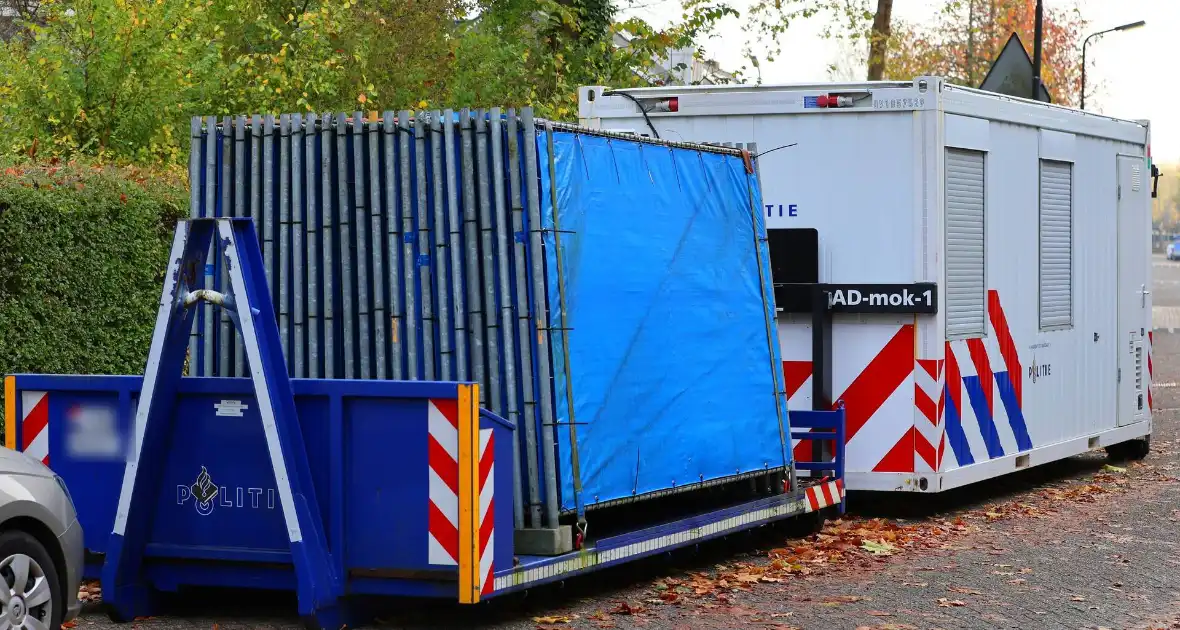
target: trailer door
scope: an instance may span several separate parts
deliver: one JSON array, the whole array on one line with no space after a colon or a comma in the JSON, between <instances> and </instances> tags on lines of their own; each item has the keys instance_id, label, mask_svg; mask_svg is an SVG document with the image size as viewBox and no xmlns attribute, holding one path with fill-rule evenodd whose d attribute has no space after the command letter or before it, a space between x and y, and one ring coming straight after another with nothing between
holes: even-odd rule
<instances>
[{"instance_id":1,"label":"trailer door","mask_svg":"<svg viewBox=\"0 0 1180 630\"><path fill-rule=\"evenodd\" d=\"M1117 159L1118 269L1118 329L1120 337L1116 342L1118 349L1118 426L1125 425L1144 420L1146 416L1146 349L1145 344L1148 300L1146 245L1148 225L1146 216L1148 186L1144 158L1139 156L1119 155Z\"/></svg>"}]
</instances>

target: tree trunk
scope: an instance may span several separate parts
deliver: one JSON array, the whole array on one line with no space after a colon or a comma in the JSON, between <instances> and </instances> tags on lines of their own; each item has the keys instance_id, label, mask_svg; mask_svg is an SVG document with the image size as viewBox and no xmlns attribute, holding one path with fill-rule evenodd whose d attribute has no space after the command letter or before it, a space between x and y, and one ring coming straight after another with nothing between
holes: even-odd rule
<instances>
[{"instance_id":1,"label":"tree trunk","mask_svg":"<svg viewBox=\"0 0 1180 630\"><path fill-rule=\"evenodd\" d=\"M883 76L885 67L885 58L889 36L891 32L890 27L893 0L877 0L877 8L870 36L870 48L868 64L868 80L872 81L881 80Z\"/></svg>"},{"instance_id":2,"label":"tree trunk","mask_svg":"<svg viewBox=\"0 0 1180 630\"><path fill-rule=\"evenodd\" d=\"M974 2L969 0L968 5L968 17L967 48L965 62L965 66L968 86L975 87L974 69L975 65L975 39Z\"/></svg>"}]
</instances>

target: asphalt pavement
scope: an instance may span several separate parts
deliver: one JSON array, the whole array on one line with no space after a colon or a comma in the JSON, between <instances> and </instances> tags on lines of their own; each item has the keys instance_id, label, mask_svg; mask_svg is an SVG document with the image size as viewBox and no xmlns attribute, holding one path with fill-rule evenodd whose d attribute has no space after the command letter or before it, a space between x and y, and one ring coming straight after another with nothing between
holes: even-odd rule
<instances>
[{"instance_id":1,"label":"asphalt pavement","mask_svg":"<svg viewBox=\"0 0 1180 630\"><path fill-rule=\"evenodd\" d=\"M1153 287L1153 326L1157 331L1172 332L1180 332L1180 261L1169 261L1161 254L1155 254L1152 259Z\"/></svg>"},{"instance_id":2,"label":"asphalt pavement","mask_svg":"<svg viewBox=\"0 0 1180 630\"><path fill-rule=\"evenodd\" d=\"M1029 629L1180 629L1180 387L1180 263L1153 257L1154 396L1152 454L1141 463L1113 462L1099 451L934 497L917 508L901 509L896 502L853 501L853 513L807 541L790 540L780 529L703 546L695 553L629 566L473 608L406 601L382 616L379 626L390 628L679 628L935 629L1014 628ZM291 597L196 593L177 598L167 616L134 621L141 630L195 628L300 628ZM110 623L100 607L91 605L76 624L85 629L127 628Z\"/></svg>"}]
</instances>

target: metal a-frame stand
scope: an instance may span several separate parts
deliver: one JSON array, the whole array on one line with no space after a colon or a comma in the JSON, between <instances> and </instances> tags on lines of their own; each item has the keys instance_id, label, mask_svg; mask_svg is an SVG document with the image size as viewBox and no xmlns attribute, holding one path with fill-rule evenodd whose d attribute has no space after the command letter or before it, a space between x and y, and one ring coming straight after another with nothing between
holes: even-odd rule
<instances>
[{"instance_id":1,"label":"metal a-frame stand","mask_svg":"<svg viewBox=\"0 0 1180 630\"><path fill-rule=\"evenodd\" d=\"M342 604L343 580L333 569L309 465L255 232L250 219L195 219L178 222L150 349L116 515L102 574L103 595L116 619L128 620L153 613L153 590L143 571L145 548L153 527L153 515L161 491L160 480L175 426L175 402L195 313L191 307L205 300L226 309L242 337L289 542L297 583L298 609L305 620L321 628L340 628L344 620ZM230 292L226 295L203 287L208 248L215 234L230 281Z\"/></svg>"}]
</instances>

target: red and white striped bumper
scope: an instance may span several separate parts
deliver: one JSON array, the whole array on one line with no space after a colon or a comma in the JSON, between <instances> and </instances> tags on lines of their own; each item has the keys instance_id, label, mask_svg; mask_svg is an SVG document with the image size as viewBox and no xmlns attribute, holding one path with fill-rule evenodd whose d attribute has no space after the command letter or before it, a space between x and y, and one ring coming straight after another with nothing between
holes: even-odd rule
<instances>
[{"instance_id":1,"label":"red and white striped bumper","mask_svg":"<svg viewBox=\"0 0 1180 630\"><path fill-rule=\"evenodd\" d=\"M807 503L806 511L811 512L835 505L843 501L845 494L844 484L842 479L835 480L826 482L807 488L805 492Z\"/></svg>"}]
</instances>

